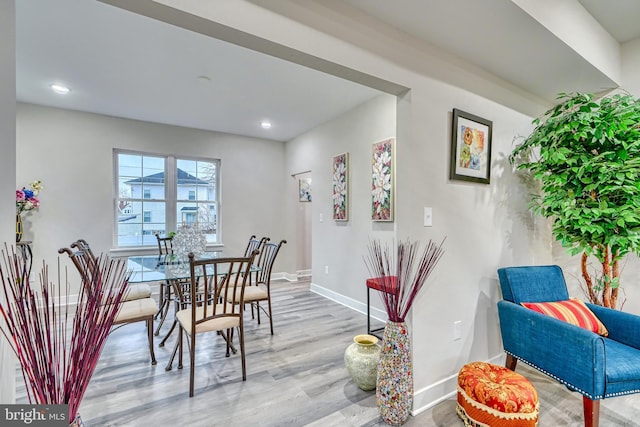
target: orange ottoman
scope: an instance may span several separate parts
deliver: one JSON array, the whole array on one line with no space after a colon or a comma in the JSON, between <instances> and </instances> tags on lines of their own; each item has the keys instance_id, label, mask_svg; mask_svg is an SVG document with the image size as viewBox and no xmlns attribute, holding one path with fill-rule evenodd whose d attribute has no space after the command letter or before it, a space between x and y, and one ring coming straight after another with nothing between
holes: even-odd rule
<instances>
[{"instance_id":1,"label":"orange ottoman","mask_svg":"<svg viewBox=\"0 0 640 427\"><path fill-rule=\"evenodd\" d=\"M537 426L539 409L539 405L537 392L530 382L523 376L504 367L481 362L473 362L462 367L458 375L457 412L467 426L514 427L530 427Z\"/></svg>"}]
</instances>

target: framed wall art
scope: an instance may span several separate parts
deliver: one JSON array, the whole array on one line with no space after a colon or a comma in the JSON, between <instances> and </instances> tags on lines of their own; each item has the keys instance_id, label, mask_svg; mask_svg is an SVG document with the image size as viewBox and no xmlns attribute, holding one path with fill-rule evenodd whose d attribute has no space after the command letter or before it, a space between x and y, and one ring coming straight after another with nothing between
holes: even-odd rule
<instances>
[{"instance_id":1,"label":"framed wall art","mask_svg":"<svg viewBox=\"0 0 640 427\"><path fill-rule=\"evenodd\" d=\"M349 217L349 153L344 153L333 156L333 166L332 185L333 193L332 197L333 203L333 219L336 221L348 221Z\"/></svg>"},{"instance_id":2,"label":"framed wall art","mask_svg":"<svg viewBox=\"0 0 640 427\"><path fill-rule=\"evenodd\" d=\"M492 127L492 122L472 114L457 109L453 109L451 153L450 179L490 184Z\"/></svg>"},{"instance_id":3,"label":"framed wall art","mask_svg":"<svg viewBox=\"0 0 640 427\"><path fill-rule=\"evenodd\" d=\"M301 178L298 180L299 188L299 202L312 202L311 187L311 182L312 182L311 178Z\"/></svg>"},{"instance_id":4,"label":"framed wall art","mask_svg":"<svg viewBox=\"0 0 640 427\"><path fill-rule=\"evenodd\" d=\"M394 207L394 175L395 171L394 156L394 139L392 138L373 144L372 159L372 221L393 221Z\"/></svg>"}]
</instances>

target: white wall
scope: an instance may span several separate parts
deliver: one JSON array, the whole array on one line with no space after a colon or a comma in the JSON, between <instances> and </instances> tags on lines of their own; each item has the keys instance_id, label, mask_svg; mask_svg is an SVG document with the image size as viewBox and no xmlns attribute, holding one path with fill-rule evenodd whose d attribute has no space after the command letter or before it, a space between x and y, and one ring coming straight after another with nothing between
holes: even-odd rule
<instances>
[{"instance_id":1,"label":"white wall","mask_svg":"<svg viewBox=\"0 0 640 427\"><path fill-rule=\"evenodd\" d=\"M372 144L395 136L396 96L382 95L377 98L288 142L286 146L287 169L292 170L312 170L313 182L313 198L311 218L312 228L312 277L315 290L326 295L339 298L344 302L353 306L350 300L367 301L363 279L367 277L366 267L361 257L366 249L366 243L369 237L389 238L393 236L396 223L371 223L371 166ZM335 222L332 215L332 156L349 151L350 161L350 220L346 222ZM288 206L288 212L296 212L298 201L292 198ZM297 183L293 181L288 184L287 192L295 194ZM329 274L325 274L325 266L329 268ZM295 226L289 221L289 228Z\"/></svg>"},{"instance_id":2,"label":"white wall","mask_svg":"<svg viewBox=\"0 0 640 427\"><path fill-rule=\"evenodd\" d=\"M0 158L0 210L0 242L10 244L15 242L15 177L16 168L15 164L16 136L15 118L16 114L15 95L15 2L11 0L0 2L0 150L2 154ZM15 399L15 363L13 355L5 342L5 338L0 336L0 403L13 403Z\"/></svg>"},{"instance_id":3,"label":"white wall","mask_svg":"<svg viewBox=\"0 0 640 427\"><path fill-rule=\"evenodd\" d=\"M622 88L628 91L636 97L640 97L640 73L637 71L640 70L640 38L629 41L622 45Z\"/></svg>"},{"instance_id":4,"label":"white wall","mask_svg":"<svg viewBox=\"0 0 640 427\"><path fill-rule=\"evenodd\" d=\"M363 261L369 239L439 241L446 236L446 253L434 276L415 304L412 319L416 382L416 409L428 405L454 389L454 377L461 365L471 360L491 360L502 353L496 310L499 294L496 272L497 267L518 264L550 263L551 259L548 229L543 221L531 216L527 209L527 192L511 171L506 158L511 149L514 136L530 131L531 118L456 88L425 80L423 86L402 97L384 95L306 133L287 143L287 167L292 170L309 168L313 170L313 290L353 308L364 312L366 299L365 279L370 276ZM451 110L453 106L493 120L493 164L490 186L448 180L451 125ZM422 106L424 120L410 122L411 131L429 137L405 138L401 131L396 143L396 220L392 223L372 222L370 210L371 144L389 137L395 137L399 127L396 121L420 95L423 89L431 101ZM331 156L346 151L350 153L350 220L345 223L331 220ZM426 229L422 223L423 207L433 207L434 226ZM454 342L452 335L454 321L462 321L463 339ZM386 319L379 298L375 295L372 300L378 316ZM295 183L290 183L288 191L295 193ZM297 208L292 202L289 207L290 213Z\"/></svg>"},{"instance_id":5,"label":"white wall","mask_svg":"<svg viewBox=\"0 0 640 427\"><path fill-rule=\"evenodd\" d=\"M532 117L547 109L536 98L475 67L449 61L450 57L418 44L415 40L394 30L380 26L365 27L345 16L337 17L318 6L291 2L297 21L247 2L239 1L224 5L192 1L162 0L167 4L244 32L243 43L250 46L248 34L256 37L255 49L261 50L261 38L351 69L374 77L412 90L399 98L396 108L397 167L396 184L396 221L391 224L373 224L367 219L352 211L353 219L349 225L332 230L333 238L327 245L316 244L316 225L329 233L330 221L319 224L318 213L330 211L330 203L322 205L323 196L328 200L330 184L320 177L330 168L331 155L360 148L346 138L337 145L332 145L340 131L327 124L323 131L330 137L301 140L287 149L288 169L301 169L303 164L313 164L316 201L313 207L314 240L313 247L314 284L330 291L363 297L366 274L361 266L368 234L424 240L447 236L445 257L426 292L416 302L412 319L416 398L413 410L419 411L455 389L455 377L460 366L472 358L491 358L501 352L497 327L495 303L498 291L496 269L502 265L549 262L551 257L548 233L541 234L527 212L525 191L508 171L504 153L510 151L513 137L530 133ZM492 185L484 185L448 181L451 113L455 107L494 121ZM426 205L434 208L434 227L422 228L422 209ZM462 320L462 341L452 341L452 320ZM326 263L332 262L329 275L316 274ZM348 273L349 279L332 278L331 271ZM369 135L362 138L372 144L379 135ZM332 256L336 250L345 250L342 259ZM356 167L352 171L366 174L366 166ZM359 131L364 134L371 131L360 123ZM369 157L356 157L356 161L368 162ZM323 187L327 195L320 195Z\"/></svg>"},{"instance_id":6,"label":"white wall","mask_svg":"<svg viewBox=\"0 0 640 427\"><path fill-rule=\"evenodd\" d=\"M19 183L27 183L40 178L45 186L40 196L42 206L25 220L25 239L33 240L34 257L38 266L43 258L52 269L57 263L57 250L80 238L85 238L97 252L108 252L113 246L113 174L112 149L117 148L164 154L221 158L221 237L225 252L233 254L243 253L250 234L266 235L276 239L293 237L284 234L283 219L284 143L212 132L117 118L26 104L18 104L17 117L17 178ZM292 271L295 257L285 246L273 271Z\"/></svg>"}]
</instances>

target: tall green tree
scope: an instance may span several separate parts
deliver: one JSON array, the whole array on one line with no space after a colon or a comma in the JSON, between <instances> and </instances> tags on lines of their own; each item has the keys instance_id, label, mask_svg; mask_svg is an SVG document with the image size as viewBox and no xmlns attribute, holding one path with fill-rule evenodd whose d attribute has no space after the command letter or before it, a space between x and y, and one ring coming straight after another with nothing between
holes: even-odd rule
<instances>
[{"instance_id":1,"label":"tall green tree","mask_svg":"<svg viewBox=\"0 0 640 427\"><path fill-rule=\"evenodd\" d=\"M571 94L562 93L558 95L559 104L534 121L535 129L510 155L510 161L517 169L528 171L540 185L540 192L532 195L532 206L536 213L551 219L553 236L573 255L581 255L581 270L590 302L612 308L617 308L621 259L630 252L640 253L640 100L628 94L617 94L598 98L592 94L575 93ZM591 255L601 263L601 273L589 273L587 261Z\"/></svg>"}]
</instances>

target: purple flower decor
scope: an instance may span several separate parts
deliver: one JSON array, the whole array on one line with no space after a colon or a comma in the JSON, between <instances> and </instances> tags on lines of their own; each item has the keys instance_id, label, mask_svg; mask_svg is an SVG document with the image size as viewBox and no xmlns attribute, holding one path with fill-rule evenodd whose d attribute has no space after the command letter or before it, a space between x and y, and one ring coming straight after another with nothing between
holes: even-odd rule
<instances>
[{"instance_id":1,"label":"purple flower decor","mask_svg":"<svg viewBox=\"0 0 640 427\"><path fill-rule=\"evenodd\" d=\"M24 212L28 212L39 207L40 203L38 196L39 192L43 189L42 182L39 180L30 183L31 189L24 188L16 190L16 213L19 215Z\"/></svg>"}]
</instances>

